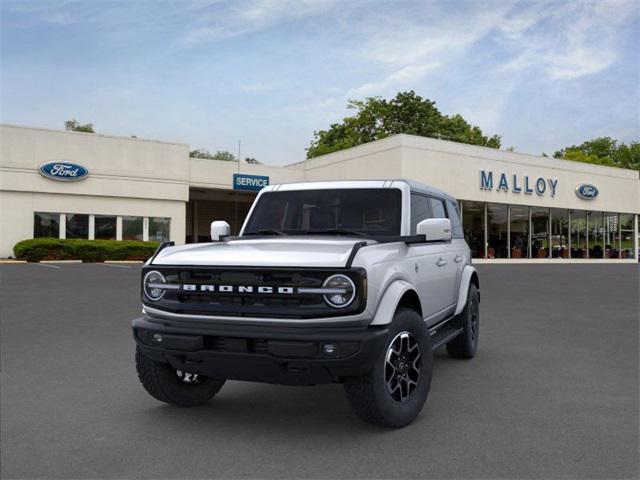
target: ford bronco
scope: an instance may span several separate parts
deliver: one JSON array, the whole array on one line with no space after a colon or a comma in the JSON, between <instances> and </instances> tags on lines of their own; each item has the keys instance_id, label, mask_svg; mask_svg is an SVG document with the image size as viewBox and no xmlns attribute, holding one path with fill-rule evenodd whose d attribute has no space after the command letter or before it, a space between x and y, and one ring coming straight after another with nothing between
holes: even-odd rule
<instances>
[{"instance_id":1,"label":"ford bronco","mask_svg":"<svg viewBox=\"0 0 640 480\"><path fill-rule=\"evenodd\" d=\"M350 406L365 421L391 427L402 427L414 420L421 410L430 389L434 349L444 346L453 358L472 358L476 353L479 329L479 280L464 238L456 199L442 191L407 180L341 181L272 185L260 190L237 237L230 236L227 222L211 223L212 242L174 246L172 242L163 244L142 269L141 288L143 316L133 321L137 371L142 385L156 400L181 406L197 406L209 401L228 379L294 385L342 383Z\"/></svg>"}]
</instances>

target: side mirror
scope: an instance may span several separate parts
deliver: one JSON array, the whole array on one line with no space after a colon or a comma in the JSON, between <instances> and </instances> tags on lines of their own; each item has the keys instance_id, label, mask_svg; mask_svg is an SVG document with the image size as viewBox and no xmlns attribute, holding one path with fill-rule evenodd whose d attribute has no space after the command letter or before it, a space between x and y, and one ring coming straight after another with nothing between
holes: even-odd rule
<instances>
[{"instance_id":1,"label":"side mirror","mask_svg":"<svg viewBox=\"0 0 640 480\"><path fill-rule=\"evenodd\" d=\"M221 236L226 236L230 235L230 225L225 221L212 221L210 229L211 241L219 241Z\"/></svg>"},{"instance_id":2,"label":"side mirror","mask_svg":"<svg viewBox=\"0 0 640 480\"><path fill-rule=\"evenodd\" d=\"M416 229L418 235L425 235L428 242L435 241L449 241L452 237L450 220L446 218L429 218L431 219L426 219L418 223Z\"/></svg>"}]
</instances>

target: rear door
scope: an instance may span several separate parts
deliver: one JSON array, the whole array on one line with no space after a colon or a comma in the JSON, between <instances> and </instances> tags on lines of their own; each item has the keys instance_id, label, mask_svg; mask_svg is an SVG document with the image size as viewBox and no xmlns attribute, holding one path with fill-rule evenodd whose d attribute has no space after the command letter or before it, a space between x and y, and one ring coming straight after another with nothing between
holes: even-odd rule
<instances>
[{"instance_id":1,"label":"rear door","mask_svg":"<svg viewBox=\"0 0 640 480\"><path fill-rule=\"evenodd\" d=\"M440 243L441 248L437 256L436 264L438 268L439 278L445 291L446 314L452 313L447 310L456 305L458 293L459 264L457 250L454 246L454 241ZM438 198L430 197L430 203L433 218L449 218L445 200Z\"/></svg>"}]
</instances>

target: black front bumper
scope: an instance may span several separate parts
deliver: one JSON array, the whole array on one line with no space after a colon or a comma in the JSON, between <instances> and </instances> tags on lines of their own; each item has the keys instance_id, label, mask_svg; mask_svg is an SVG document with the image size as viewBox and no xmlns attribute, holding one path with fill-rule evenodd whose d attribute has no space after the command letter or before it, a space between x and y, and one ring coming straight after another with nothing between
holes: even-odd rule
<instances>
[{"instance_id":1,"label":"black front bumper","mask_svg":"<svg viewBox=\"0 0 640 480\"><path fill-rule=\"evenodd\" d=\"M167 362L177 369L215 378L264 382L291 385L308 385L338 382L344 377L363 374L369 371L384 349L388 330L384 327L328 328L242 326L205 324L195 325L178 325L174 322L169 323L152 321L144 316L133 321L134 338L142 353L153 360Z\"/></svg>"}]
</instances>

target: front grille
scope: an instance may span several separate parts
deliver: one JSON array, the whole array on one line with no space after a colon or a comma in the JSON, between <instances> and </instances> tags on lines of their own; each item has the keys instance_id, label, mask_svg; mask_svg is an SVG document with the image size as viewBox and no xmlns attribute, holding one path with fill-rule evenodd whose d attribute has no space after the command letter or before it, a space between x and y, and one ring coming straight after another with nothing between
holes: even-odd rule
<instances>
[{"instance_id":1,"label":"front grille","mask_svg":"<svg viewBox=\"0 0 640 480\"><path fill-rule=\"evenodd\" d=\"M149 306L174 313L239 317L261 317L293 319L352 315L361 312L364 308L366 296L366 284L365 271L361 269L270 269L259 270L241 268L227 269L193 267L148 267L142 271L142 279L149 270L161 271L168 283L181 287L173 290L166 290L164 297L159 301L151 302L143 295L143 302ZM321 294L297 292L298 288L320 288L327 277L337 273L348 275L356 286L357 293L353 303L346 307L337 309L326 304ZM198 286L197 291L187 291L182 287L186 284ZM200 291L202 285L214 286L215 291ZM237 291L240 286L252 286L254 291ZM259 287L271 288L273 292L267 293L257 292ZM217 291L221 285L232 288L234 291ZM295 293L279 293L278 288L291 289Z\"/></svg>"}]
</instances>

